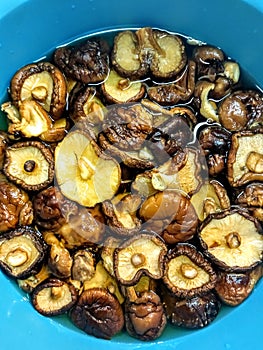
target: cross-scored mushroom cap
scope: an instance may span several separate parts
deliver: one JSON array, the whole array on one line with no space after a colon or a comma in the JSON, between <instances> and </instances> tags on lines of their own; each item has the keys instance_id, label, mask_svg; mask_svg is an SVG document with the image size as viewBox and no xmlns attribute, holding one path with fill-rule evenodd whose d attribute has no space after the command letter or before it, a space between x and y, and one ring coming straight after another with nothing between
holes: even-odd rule
<instances>
[{"instance_id":1,"label":"cross-scored mushroom cap","mask_svg":"<svg viewBox=\"0 0 263 350\"><path fill-rule=\"evenodd\" d=\"M55 165L56 179L62 193L68 198L80 204L88 207L92 207L105 200L111 199L118 189L120 184L121 177L120 166L114 159L101 152L98 146L95 142L88 134L78 130L73 130L57 145L55 152Z\"/></svg>"},{"instance_id":2,"label":"cross-scored mushroom cap","mask_svg":"<svg viewBox=\"0 0 263 350\"><path fill-rule=\"evenodd\" d=\"M15 106L19 108L21 101L28 100L33 100L40 104L51 116L54 119L58 119L62 114L66 105L67 89L65 77L59 69L49 62L41 62L37 63L33 63L25 66L15 73L11 81L10 90L11 96Z\"/></svg>"},{"instance_id":3,"label":"cross-scored mushroom cap","mask_svg":"<svg viewBox=\"0 0 263 350\"><path fill-rule=\"evenodd\" d=\"M251 269L261 263L263 255L263 239L262 230L259 222L243 210L230 208L230 210L226 210L221 212L209 215L202 224L199 229L199 236L200 242L204 250L204 254L217 266L222 269L230 272L233 271L242 272Z\"/></svg>"},{"instance_id":4,"label":"cross-scored mushroom cap","mask_svg":"<svg viewBox=\"0 0 263 350\"><path fill-rule=\"evenodd\" d=\"M77 291L73 285L62 280L51 278L46 280L37 286L32 293L31 297L34 308L40 313L45 316L53 316L63 314L70 310L77 301L78 295Z\"/></svg>"},{"instance_id":5,"label":"cross-scored mushroom cap","mask_svg":"<svg viewBox=\"0 0 263 350\"><path fill-rule=\"evenodd\" d=\"M9 275L16 278L26 278L38 271L39 267L43 260L46 254L47 247L40 233L32 228L28 226L24 226L15 230L4 233L0 236L0 267Z\"/></svg>"},{"instance_id":6,"label":"cross-scored mushroom cap","mask_svg":"<svg viewBox=\"0 0 263 350\"><path fill-rule=\"evenodd\" d=\"M217 276L209 261L205 259L201 253L192 245L184 243L179 243L176 247L169 251L165 259L165 267L163 281L169 290L175 295L182 298L189 298L198 295L202 295L213 289L215 286Z\"/></svg>"},{"instance_id":7,"label":"cross-scored mushroom cap","mask_svg":"<svg viewBox=\"0 0 263 350\"><path fill-rule=\"evenodd\" d=\"M253 181L263 181L263 129L251 131L243 131L232 135L232 140L227 162L227 175L230 185L234 187L238 187Z\"/></svg>"},{"instance_id":8,"label":"cross-scored mushroom cap","mask_svg":"<svg viewBox=\"0 0 263 350\"><path fill-rule=\"evenodd\" d=\"M53 180L54 174L54 160L50 148L43 143L36 141L27 141L25 142L18 142L10 146L6 150L6 156L3 170L8 179L26 190L33 191L40 190L47 187Z\"/></svg>"},{"instance_id":9,"label":"cross-scored mushroom cap","mask_svg":"<svg viewBox=\"0 0 263 350\"><path fill-rule=\"evenodd\" d=\"M149 233L143 233L123 242L114 252L114 269L116 277L121 284L126 285L133 285L137 283L142 275L147 275L155 279L160 279L163 275L163 265L164 257L167 251L167 248L164 242L157 235Z\"/></svg>"}]
</instances>

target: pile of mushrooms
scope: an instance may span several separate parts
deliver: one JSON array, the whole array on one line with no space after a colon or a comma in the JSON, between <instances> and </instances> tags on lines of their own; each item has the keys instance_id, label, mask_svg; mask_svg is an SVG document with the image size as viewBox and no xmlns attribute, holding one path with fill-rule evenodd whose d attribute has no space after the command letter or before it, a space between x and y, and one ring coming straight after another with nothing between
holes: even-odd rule
<instances>
[{"instance_id":1,"label":"pile of mushrooms","mask_svg":"<svg viewBox=\"0 0 263 350\"><path fill-rule=\"evenodd\" d=\"M28 294L35 310L48 317L65 314L82 332L109 340L121 331L146 342L160 337L168 325L194 329L205 327L217 317L222 305L238 306L249 296L262 276L263 242L263 94L256 88L246 88L240 79L241 71L238 64L217 47L191 41L185 37L163 30L146 27L135 30L124 30L117 33L112 43L106 42L103 37L92 37L56 49L50 60L29 64L19 69L10 80L9 100L2 103L1 108L8 121L7 130L0 133L0 268Z\"/></svg>"}]
</instances>

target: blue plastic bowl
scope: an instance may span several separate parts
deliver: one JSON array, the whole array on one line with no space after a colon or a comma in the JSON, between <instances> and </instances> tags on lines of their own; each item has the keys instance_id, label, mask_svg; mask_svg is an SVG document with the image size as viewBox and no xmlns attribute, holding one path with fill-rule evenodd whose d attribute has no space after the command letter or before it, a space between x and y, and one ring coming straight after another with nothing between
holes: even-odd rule
<instances>
[{"instance_id":1,"label":"blue plastic bowl","mask_svg":"<svg viewBox=\"0 0 263 350\"><path fill-rule=\"evenodd\" d=\"M0 2L0 101L4 100L10 79L17 69L26 64L45 56L52 49L59 45L88 34L114 28L152 26L183 33L220 47L239 62L245 71L249 72L259 86L263 87L263 71L262 67L263 49L263 0L198 0L134 0L130 1L110 0L5 0ZM0 272L0 349L54 350L63 349L81 350L85 349L94 350L152 349L157 350L170 349L221 350L262 349L263 303L263 281L259 282L252 294L245 302L236 308L225 307L214 322L202 330L189 331L168 327L160 339L154 342L142 342L121 334L108 341L98 339L88 336L76 328L62 317L49 318L41 316L32 307L27 296L20 291L16 285Z\"/></svg>"}]
</instances>

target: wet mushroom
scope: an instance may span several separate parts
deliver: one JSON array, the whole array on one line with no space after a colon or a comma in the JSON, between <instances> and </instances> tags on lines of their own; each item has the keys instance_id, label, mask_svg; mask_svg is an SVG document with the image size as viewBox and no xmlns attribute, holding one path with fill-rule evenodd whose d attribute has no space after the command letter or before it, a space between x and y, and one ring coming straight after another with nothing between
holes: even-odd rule
<instances>
[{"instance_id":1,"label":"wet mushroom","mask_svg":"<svg viewBox=\"0 0 263 350\"><path fill-rule=\"evenodd\" d=\"M70 310L77 301L78 295L77 291L73 285L61 280L55 278L51 278L46 280L37 286L32 293L31 296L32 303L35 309L41 314L45 316L51 316L60 315L65 313Z\"/></svg>"},{"instance_id":2,"label":"wet mushroom","mask_svg":"<svg viewBox=\"0 0 263 350\"><path fill-rule=\"evenodd\" d=\"M262 116L263 110L263 96L259 92L251 90L239 90L234 92L225 98L220 104L218 110L219 120L222 125L227 129L232 132L241 131L248 127L255 122Z\"/></svg>"},{"instance_id":3,"label":"wet mushroom","mask_svg":"<svg viewBox=\"0 0 263 350\"><path fill-rule=\"evenodd\" d=\"M153 231L161 235L167 244L173 244L190 240L195 234L197 229L198 221L197 215L189 197L185 195L180 191L176 190L165 190L165 191L157 193L147 198L142 204L139 211L139 216L143 221L143 228Z\"/></svg>"},{"instance_id":4,"label":"wet mushroom","mask_svg":"<svg viewBox=\"0 0 263 350\"><path fill-rule=\"evenodd\" d=\"M248 131L243 131L236 133L232 135L231 145L228 156L227 163L227 177L229 182L232 187L239 187L246 184L250 182L259 181L263 181L263 132L261 128L260 130Z\"/></svg>"},{"instance_id":5,"label":"wet mushroom","mask_svg":"<svg viewBox=\"0 0 263 350\"><path fill-rule=\"evenodd\" d=\"M94 87L87 86L85 85L80 87L77 85L72 91L70 96L69 105L69 115L75 124L79 122L89 123L93 125L96 125L102 122L105 118L104 113L104 106L101 100L97 95Z\"/></svg>"},{"instance_id":6,"label":"wet mushroom","mask_svg":"<svg viewBox=\"0 0 263 350\"><path fill-rule=\"evenodd\" d=\"M165 328L166 324L166 318L161 300L159 296L155 292L151 291L146 291L137 295L137 294L133 287L127 287L128 297L125 302L125 326L127 331L129 335L135 338L148 341L156 339L161 335Z\"/></svg>"},{"instance_id":7,"label":"wet mushroom","mask_svg":"<svg viewBox=\"0 0 263 350\"><path fill-rule=\"evenodd\" d=\"M53 232L49 231L46 231L42 233L45 241L49 247L49 250L47 262L49 268L53 275L58 278L67 278L71 276L71 269L73 264L73 260L71 256L69 251L65 248L63 243L59 240Z\"/></svg>"},{"instance_id":8,"label":"wet mushroom","mask_svg":"<svg viewBox=\"0 0 263 350\"><path fill-rule=\"evenodd\" d=\"M230 209L222 212L211 214L208 216L199 228L199 239L205 255L218 267L229 272L243 272L251 269L261 263L263 252L263 239L262 230L259 222L245 211L240 209Z\"/></svg>"},{"instance_id":9,"label":"wet mushroom","mask_svg":"<svg viewBox=\"0 0 263 350\"><path fill-rule=\"evenodd\" d=\"M45 258L47 247L40 233L34 229L28 226L23 226L25 227L18 228L12 231L9 231L0 235L0 266L4 272L13 277L21 279L26 278L30 276L38 271L43 260Z\"/></svg>"},{"instance_id":10,"label":"wet mushroom","mask_svg":"<svg viewBox=\"0 0 263 350\"><path fill-rule=\"evenodd\" d=\"M103 41L99 41L91 40L87 40L79 45L65 46L57 48L54 53L53 57L55 63L67 77L74 79L85 84L92 83L98 83L103 81L107 76L109 70L108 63L108 49Z\"/></svg>"},{"instance_id":11,"label":"wet mushroom","mask_svg":"<svg viewBox=\"0 0 263 350\"><path fill-rule=\"evenodd\" d=\"M199 296L195 296L191 298L180 298L166 291L162 295L166 315L169 322L174 326L180 327L188 329L199 329L207 326L214 321L217 316L219 312L221 307L221 303L217 297L214 292L209 292L203 295Z\"/></svg>"},{"instance_id":12,"label":"wet mushroom","mask_svg":"<svg viewBox=\"0 0 263 350\"><path fill-rule=\"evenodd\" d=\"M214 289L217 278L217 276L209 261L192 245L187 243L179 243L176 247L169 251L165 259L165 267L163 281L169 290L175 295L181 298L190 298L197 295L202 295Z\"/></svg>"},{"instance_id":13,"label":"wet mushroom","mask_svg":"<svg viewBox=\"0 0 263 350\"><path fill-rule=\"evenodd\" d=\"M95 274L96 265L94 253L91 250L87 249L79 249L74 253L73 258L73 262L71 272L72 278L81 282L85 282L86 280L90 280Z\"/></svg>"},{"instance_id":14,"label":"wet mushroom","mask_svg":"<svg viewBox=\"0 0 263 350\"><path fill-rule=\"evenodd\" d=\"M225 70L223 65L225 56L222 50L216 47L208 45L203 45L195 47L193 54L193 58L197 65L197 74L198 78L207 78L209 81L214 82L217 75Z\"/></svg>"},{"instance_id":15,"label":"wet mushroom","mask_svg":"<svg viewBox=\"0 0 263 350\"><path fill-rule=\"evenodd\" d=\"M5 150L9 143L9 138L7 133L3 131L0 131L0 170L2 170L3 164L4 162Z\"/></svg>"},{"instance_id":16,"label":"wet mushroom","mask_svg":"<svg viewBox=\"0 0 263 350\"><path fill-rule=\"evenodd\" d=\"M179 36L170 34L166 32L147 27L145 28L140 28L137 32L127 31L123 31L115 37L112 55L112 64L114 68L121 76L129 78L133 80L145 77L149 70L156 79L170 79L182 70L186 64L187 56L186 57L185 47Z\"/></svg>"},{"instance_id":17,"label":"wet mushroom","mask_svg":"<svg viewBox=\"0 0 263 350\"><path fill-rule=\"evenodd\" d=\"M122 308L116 297L104 288L91 288L83 291L75 305L70 312L70 318L75 325L86 333L94 336L98 338L110 339L124 328L124 316Z\"/></svg>"},{"instance_id":18,"label":"wet mushroom","mask_svg":"<svg viewBox=\"0 0 263 350\"><path fill-rule=\"evenodd\" d=\"M194 92L195 85L195 81L196 65L194 61L190 60L186 68L175 81L169 84L160 84L151 86L147 89L147 93L150 99L162 105L167 106L174 105L179 102L186 101L190 99Z\"/></svg>"},{"instance_id":19,"label":"wet mushroom","mask_svg":"<svg viewBox=\"0 0 263 350\"><path fill-rule=\"evenodd\" d=\"M102 92L104 96L109 103L126 103L138 101L145 95L145 87L143 83L139 81L137 82L130 81L130 80L121 76L115 71L111 70L107 78L101 86Z\"/></svg>"},{"instance_id":20,"label":"wet mushroom","mask_svg":"<svg viewBox=\"0 0 263 350\"><path fill-rule=\"evenodd\" d=\"M209 81L203 80L201 80L196 83L194 94L194 97L195 103L198 109L199 109L199 113L205 118L209 120L211 120L215 122L219 122L218 108L217 105L214 100L211 99L211 93L215 88L215 84Z\"/></svg>"},{"instance_id":21,"label":"wet mushroom","mask_svg":"<svg viewBox=\"0 0 263 350\"><path fill-rule=\"evenodd\" d=\"M218 274L218 279L215 288L217 295L224 304L232 306L236 306L240 304L247 299L254 289L255 285L262 276L262 266L260 265L250 271L242 273L231 272L219 271Z\"/></svg>"},{"instance_id":22,"label":"wet mushroom","mask_svg":"<svg viewBox=\"0 0 263 350\"><path fill-rule=\"evenodd\" d=\"M167 251L165 243L157 236L150 233L142 233L131 238L123 242L114 252L114 269L117 280L122 284L127 286L136 284L142 275L146 275L151 277L154 279L160 279L163 275L163 265L164 257Z\"/></svg>"},{"instance_id":23,"label":"wet mushroom","mask_svg":"<svg viewBox=\"0 0 263 350\"><path fill-rule=\"evenodd\" d=\"M92 207L105 200L111 199L118 189L120 184L121 177L119 164L112 158L102 152L98 146L88 133L83 132L79 130L74 130L66 136L61 143L59 143L55 150L55 164L56 180L61 191L65 197L87 207Z\"/></svg>"},{"instance_id":24,"label":"wet mushroom","mask_svg":"<svg viewBox=\"0 0 263 350\"><path fill-rule=\"evenodd\" d=\"M27 141L23 142L18 142L6 148L5 159L3 170L8 179L21 187L25 190L32 191L40 190L47 187L53 181L54 173L54 160L50 148L44 144L38 141Z\"/></svg>"},{"instance_id":25,"label":"wet mushroom","mask_svg":"<svg viewBox=\"0 0 263 350\"><path fill-rule=\"evenodd\" d=\"M66 105L67 89L65 77L59 69L49 62L40 62L27 65L18 70L12 78L10 85L10 92L12 99L12 101L17 108L20 108L20 103L26 100L32 100L37 102L44 110L48 112L53 119L59 119L64 111Z\"/></svg>"},{"instance_id":26,"label":"wet mushroom","mask_svg":"<svg viewBox=\"0 0 263 350\"><path fill-rule=\"evenodd\" d=\"M133 235L139 231L141 227L141 222L137 215L137 211L141 203L141 199L139 195L133 194L126 194L121 200L114 204L113 201L104 201L102 204L102 208L103 212L106 217L106 221L112 231L122 236L129 236Z\"/></svg>"},{"instance_id":27,"label":"wet mushroom","mask_svg":"<svg viewBox=\"0 0 263 350\"><path fill-rule=\"evenodd\" d=\"M191 202L195 209L197 214L200 221L202 221L210 214L216 212L222 211L230 208L230 201L229 197L225 188L219 181L215 180L210 180L204 182L198 192L195 193L191 198Z\"/></svg>"},{"instance_id":28,"label":"wet mushroom","mask_svg":"<svg viewBox=\"0 0 263 350\"><path fill-rule=\"evenodd\" d=\"M1 179L0 182L0 232L8 231L9 230L14 229L18 226L32 225L31 224L34 218L34 214L32 204L27 193L23 190L19 188L14 184L4 180L5 179Z\"/></svg>"},{"instance_id":29,"label":"wet mushroom","mask_svg":"<svg viewBox=\"0 0 263 350\"><path fill-rule=\"evenodd\" d=\"M256 182L248 185L246 187L239 190L235 193L234 202L236 204L240 206L248 209L252 216L253 216L258 219L258 220L263 221L263 184L261 183Z\"/></svg>"}]
</instances>

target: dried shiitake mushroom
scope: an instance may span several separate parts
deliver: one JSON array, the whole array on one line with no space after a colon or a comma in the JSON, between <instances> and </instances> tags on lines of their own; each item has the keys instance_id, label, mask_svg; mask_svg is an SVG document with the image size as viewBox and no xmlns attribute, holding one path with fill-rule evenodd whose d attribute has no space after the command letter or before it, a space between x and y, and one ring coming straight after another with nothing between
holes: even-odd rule
<instances>
[{"instance_id":1,"label":"dried shiitake mushroom","mask_svg":"<svg viewBox=\"0 0 263 350\"><path fill-rule=\"evenodd\" d=\"M71 270L73 263L73 261L69 251L64 247L64 245L56 236L52 231L46 231L42 233L45 241L49 246L48 261L47 260L48 266L53 275L58 278L69 278L71 275Z\"/></svg>"},{"instance_id":2,"label":"dried shiitake mushroom","mask_svg":"<svg viewBox=\"0 0 263 350\"><path fill-rule=\"evenodd\" d=\"M261 128L260 130L248 131L243 131L233 134L232 137L230 150L228 155L227 166L227 175L229 183L233 187L238 187L254 181L263 181L263 131Z\"/></svg>"},{"instance_id":3,"label":"dried shiitake mushroom","mask_svg":"<svg viewBox=\"0 0 263 350\"><path fill-rule=\"evenodd\" d=\"M211 97L211 93L215 88L215 84L212 82L205 80L199 80L196 84L194 94L195 100L195 104L196 104L200 114L205 118L209 120L211 120L215 122L219 122L218 108L217 105Z\"/></svg>"},{"instance_id":4,"label":"dried shiitake mushroom","mask_svg":"<svg viewBox=\"0 0 263 350\"><path fill-rule=\"evenodd\" d=\"M242 303L252 292L257 282L262 276L262 265L259 265L251 271L243 272L244 273L232 272L218 271L218 275L217 282L215 288L217 295L223 303L232 306L236 306Z\"/></svg>"},{"instance_id":5,"label":"dried shiitake mushroom","mask_svg":"<svg viewBox=\"0 0 263 350\"><path fill-rule=\"evenodd\" d=\"M192 245L184 243L179 243L176 247L169 251L165 259L165 267L163 281L169 290L176 296L183 298L190 298L197 295L202 295L212 290L215 286L217 276L209 261L203 257L203 255Z\"/></svg>"},{"instance_id":6,"label":"dried shiitake mushroom","mask_svg":"<svg viewBox=\"0 0 263 350\"><path fill-rule=\"evenodd\" d=\"M87 40L79 45L65 46L57 48L54 53L54 61L55 63L67 77L74 79L81 82L85 84L102 82L107 76L109 70L108 63L108 57L107 48L104 42L100 41L91 40Z\"/></svg>"},{"instance_id":7,"label":"dried shiitake mushroom","mask_svg":"<svg viewBox=\"0 0 263 350\"><path fill-rule=\"evenodd\" d=\"M24 279L17 279L18 286L24 291L27 293L32 293L33 291L37 286L38 285L43 282L49 278L51 278L51 273L47 265L45 264L43 264L39 272L28 277Z\"/></svg>"},{"instance_id":8,"label":"dried shiitake mushroom","mask_svg":"<svg viewBox=\"0 0 263 350\"><path fill-rule=\"evenodd\" d=\"M123 31L117 35L114 40L114 45L112 55L112 64L114 68L121 76L129 78L133 80L143 78L150 71L155 78L162 79L170 79L182 70L186 64L187 58L184 45L179 36L173 35L166 32L147 27L139 29L136 33L129 31Z\"/></svg>"},{"instance_id":9,"label":"dried shiitake mushroom","mask_svg":"<svg viewBox=\"0 0 263 350\"><path fill-rule=\"evenodd\" d=\"M83 291L78 300L71 310L70 315L71 320L75 325L86 333L99 338L109 339L122 330L124 325L124 316L122 308L116 297L104 288L91 288Z\"/></svg>"},{"instance_id":10,"label":"dried shiitake mushroom","mask_svg":"<svg viewBox=\"0 0 263 350\"><path fill-rule=\"evenodd\" d=\"M162 333L166 325L166 318L161 300L159 296L153 291L146 291L142 293L137 294L133 287L128 287L127 290L128 297L125 302L125 326L127 331L129 335L138 339L145 340L153 340L159 337Z\"/></svg>"},{"instance_id":11,"label":"dried shiitake mushroom","mask_svg":"<svg viewBox=\"0 0 263 350\"><path fill-rule=\"evenodd\" d=\"M190 99L194 92L195 85L195 81L196 65L194 61L190 60L186 68L180 76L176 80L176 81L170 84L162 84L154 85L147 89L147 93L150 99L160 104L165 106L174 105L179 102L186 101Z\"/></svg>"},{"instance_id":12,"label":"dried shiitake mushroom","mask_svg":"<svg viewBox=\"0 0 263 350\"><path fill-rule=\"evenodd\" d=\"M77 280L81 282L86 282L84 281L89 280L95 275L96 265L95 256L93 252L89 249L79 249L74 253L73 258L73 260L71 272L73 280Z\"/></svg>"},{"instance_id":13,"label":"dried shiitake mushroom","mask_svg":"<svg viewBox=\"0 0 263 350\"><path fill-rule=\"evenodd\" d=\"M195 296L191 298L180 298L172 294L167 291L165 291L162 295L165 311L168 321L173 325L179 327L190 329L197 329L202 328L210 324L217 316L219 312L221 307L221 303L217 297L213 292L209 292L203 295L199 296Z\"/></svg>"},{"instance_id":14,"label":"dried shiitake mushroom","mask_svg":"<svg viewBox=\"0 0 263 350\"><path fill-rule=\"evenodd\" d=\"M2 169L4 160L5 150L9 143L9 141L8 134L6 132L2 131L0 131L0 170Z\"/></svg>"},{"instance_id":15,"label":"dried shiitake mushroom","mask_svg":"<svg viewBox=\"0 0 263 350\"><path fill-rule=\"evenodd\" d=\"M225 57L224 52L220 49L216 47L209 45L203 45L195 47L193 54L193 58L197 65L197 74L198 78L205 78L212 82L214 82L218 74L224 72L224 67L223 65Z\"/></svg>"},{"instance_id":16,"label":"dried shiitake mushroom","mask_svg":"<svg viewBox=\"0 0 263 350\"><path fill-rule=\"evenodd\" d=\"M63 195L69 199L75 201L80 204L88 207L92 207L105 200L111 199L118 189L120 184L121 176L119 164L112 158L101 152L98 146L88 133L83 132L79 130L72 130L55 149L55 164L56 180Z\"/></svg>"},{"instance_id":17,"label":"dried shiitake mushroom","mask_svg":"<svg viewBox=\"0 0 263 350\"><path fill-rule=\"evenodd\" d=\"M256 121L262 116L263 108L263 96L259 93L255 91L251 90L239 90L234 92L228 96L220 103L218 111L220 123L227 129L231 131L240 131L245 129L249 125Z\"/></svg>"},{"instance_id":18,"label":"dried shiitake mushroom","mask_svg":"<svg viewBox=\"0 0 263 350\"><path fill-rule=\"evenodd\" d=\"M124 78L115 71L111 70L107 78L101 86L102 92L104 96L109 103L125 103L134 102L139 100L144 97L145 93L145 85L139 81L135 82L131 81L127 78Z\"/></svg>"},{"instance_id":19,"label":"dried shiitake mushroom","mask_svg":"<svg viewBox=\"0 0 263 350\"><path fill-rule=\"evenodd\" d=\"M101 123L104 119L104 106L102 102L96 94L96 89L92 87L84 85L76 85L72 91L70 95L69 106L69 115L71 119L72 119L74 123L81 122L85 122L90 123L94 125Z\"/></svg>"},{"instance_id":20,"label":"dried shiitake mushroom","mask_svg":"<svg viewBox=\"0 0 263 350\"><path fill-rule=\"evenodd\" d=\"M155 232L162 236L167 244L174 244L178 242L184 242L190 239L195 235L198 223L197 215L189 197L185 195L180 191L176 190L166 190L162 192L159 192L147 198L142 204L139 211L139 215L143 221L143 226L147 229Z\"/></svg>"},{"instance_id":21,"label":"dried shiitake mushroom","mask_svg":"<svg viewBox=\"0 0 263 350\"><path fill-rule=\"evenodd\" d=\"M26 278L37 272L46 254L47 247L40 233L31 227L25 225L24 227L18 228L12 231L9 231L0 235L0 266L4 272L13 277L18 278Z\"/></svg>"},{"instance_id":22,"label":"dried shiitake mushroom","mask_svg":"<svg viewBox=\"0 0 263 350\"><path fill-rule=\"evenodd\" d=\"M102 208L103 212L106 217L106 221L109 226L111 230L119 235L129 236L133 235L139 231L141 227L141 222L137 215L137 211L141 203L141 196L134 194L126 194L115 204L113 199L112 201L107 200L102 203Z\"/></svg>"},{"instance_id":23,"label":"dried shiitake mushroom","mask_svg":"<svg viewBox=\"0 0 263 350\"><path fill-rule=\"evenodd\" d=\"M261 221L263 221L263 184L258 182L254 182L247 185L246 187L236 191L235 196L235 198L233 198L233 201L240 206L248 209L251 214L256 218Z\"/></svg>"},{"instance_id":24,"label":"dried shiitake mushroom","mask_svg":"<svg viewBox=\"0 0 263 350\"><path fill-rule=\"evenodd\" d=\"M198 192L195 193L191 198L191 202L194 207L200 221L203 221L209 214L221 211L230 208L230 200L228 196L227 192L225 188L219 181L215 180L206 180L202 185Z\"/></svg>"},{"instance_id":25,"label":"dried shiitake mushroom","mask_svg":"<svg viewBox=\"0 0 263 350\"><path fill-rule=\"evenodd\" d=\"M8 231L15 228L19 225L20 226L31 225L34 215L32 204L27 193L13 184L4 179L0 179L0 232Z\"/></svg>"},{"instance_id":26,"label":"dried shiitake mushroom","mask_svg":"<svg viewBox=\"0 0 263 350\"><path fill-rule=\"evenodd\" d=\"M199 238L205 254L208 258L212 260L215 265L224 270L230 272L242 272L251 269L261 263L263 254L263 238L261 226L256 219L249 215L246 211L238 209L231 209L209 215L202 224L199 230Z\"/></svg>"},{"instance_id":27,"label":"dried shiitake mushroom","mask_svg":"<svg viewBox=\"0 0 263 350\"><path fill-rule=\"evenodd\" d=\"M32 293L31 297L34 308L41 314L45 316L53 316L63 314L70 310L77 301L78 295L77 291L73 285L66 282L62 280L54 278L49 278L51 279L46 280L37 286Z\"/></svg>"},{"instance_id":28,"label":"dried shiitake mushroom","mask_svg":"<svg viewBox=\"0 0 263 350\"><path fill-rule=\"evenodd\" d=\"M53 155L49 147L43 143L38 141L27 141L23 142L18 142L6 148L5 159L3 170L8 179L21 187L25 190L32 191L37 191L47 187L50 185L54 177L54 162Z\"/></svg>"},{"instance_id":29,"label":"dried shiitake mushroom","mask_svg":"<svg viewBox=\"0 0 263 350\"><path fill-rule=\"evenodd\" d=\"M163 265L164 257L167 251L167 248L164 242L159 237L152 233L147 233L146 232L135 236L123 242L114 252L114 269L117 280L124 285L133 285L137 283L142 275L146 275L151 277L154 279L160 279L163 275Z\"/></svg>"},{"instance_id":30,"label":"dried shiitake mushroom","mask_svg":"<svg viewBox=\"0 0 263 350\"><path fill-rule=\"evenodd\" d=\"M10 93L15 107L19 109L22 102L26 100L32 100L37 102L44 110L48 112L53 119L59 119L64 111L66 105L67 89L65 77L59 69L49 62L39 62L24 66L18 71L15 74L12 78L10 85Z\"/></svg>"}]
</instances>

